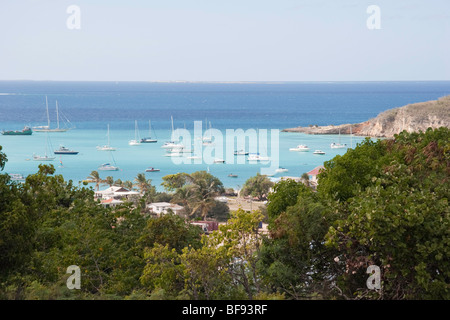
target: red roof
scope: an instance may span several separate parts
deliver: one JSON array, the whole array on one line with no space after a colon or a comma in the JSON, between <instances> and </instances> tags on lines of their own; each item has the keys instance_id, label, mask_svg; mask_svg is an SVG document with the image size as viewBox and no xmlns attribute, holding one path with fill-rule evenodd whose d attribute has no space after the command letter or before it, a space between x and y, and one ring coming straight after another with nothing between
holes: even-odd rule
<instances>
[{"instance_id":1,"label":"red roof","mask_svg":"<svg viewBox=\"0 0 450 320\"><path fill-rule=\"evenodd\" d=\"M325 166L321 165L317 167L307 173L309 175L314 176L318 175L321 169L324 169L324 167Z\"/></svg>"}]
</instances>

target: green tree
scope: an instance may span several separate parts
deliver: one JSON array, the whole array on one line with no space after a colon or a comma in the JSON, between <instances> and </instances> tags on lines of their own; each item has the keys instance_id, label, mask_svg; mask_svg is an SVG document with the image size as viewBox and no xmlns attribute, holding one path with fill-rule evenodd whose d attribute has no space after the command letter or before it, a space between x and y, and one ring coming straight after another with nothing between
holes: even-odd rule
<instances>
[{"instance_id":1,"label":"green tree","mask_svg":"<svg viewBox=\"0 0 450 320\"><path fill-rule=\"evenodd\" d=\"M270 188L275 184L270 181L266 175L262 175L258 172L257 175L248 179L244 184L241 191L244 196L248 196L249 195L253 197L257 197L260 201L264 200L268 196Z\"/></svg>"}]
</instances>

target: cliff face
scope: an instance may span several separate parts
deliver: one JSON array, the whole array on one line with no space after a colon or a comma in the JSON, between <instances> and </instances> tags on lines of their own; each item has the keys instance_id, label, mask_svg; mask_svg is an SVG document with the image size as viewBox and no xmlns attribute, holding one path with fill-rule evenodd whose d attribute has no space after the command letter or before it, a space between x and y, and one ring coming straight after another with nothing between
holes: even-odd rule
<instances>
[{"instance_id":1,"label":"cliff face","mask_svg":"<svg viewBox=\"0 0 450 320\"><path fill-rule=\"evenodd\" d=\"M427 128L450 127L450 95L437 100L418 103L407 105L399 108L391 109L381 113L376 117L365 122L356 124L347 124L336 126L310 127L300 127L282 130L288 132L302 132L312 134L338 134L339 132L343 134L349 134L351 129L351 133L362 136L381 137L392 137L404 130L411 132L420 130L424 132Z\"/></svg>"}]
</instances>

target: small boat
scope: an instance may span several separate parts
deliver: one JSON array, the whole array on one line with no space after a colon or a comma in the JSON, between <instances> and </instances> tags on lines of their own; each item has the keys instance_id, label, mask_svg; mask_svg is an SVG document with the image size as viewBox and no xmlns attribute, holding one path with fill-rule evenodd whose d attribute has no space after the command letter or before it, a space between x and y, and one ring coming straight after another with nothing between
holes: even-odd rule
<instances>
[{"instance_id":1,"label":"small boat","mask_svg":"<svg viewBox=\"0 0 450 320\"><path fill-rule=\"evenodd\" d=\"M195 160L198 159L202 159L202 157L201 156L197 156L193 155L195 156L188 156L187 159Z\"/></svg>"},{"instance_id":2,"label":"small boat","mask_svg":"<svg viewBox=\"0 0 450 320\"><path fill-rule=\"evenodd\" d=\"M71 150L61 145L60 148L54 151L54 154L60 154L75 155L79 153L78 151Z\"/></svg>"},{"instance_id":3,"label":"small boat","mask_svg":"<svg viewBox=\"0 0 450 320\"><path fill-rule=\"evenodd\" d=\"M145 137L141 139L140 142L141 143L155 143L158 141L155 139L150 138L152 137Z\"/></svg>"},{"instance_id":4,"label":"small boat","mask_svg":"<svg viewBox=\"0 0 450 320\"><path fill-rule=\"evenodd\" d=\"M277 173L288 172L288 169L284 168L279 168L274 171Z\"/></svg>"},{"instance_id":5,"label":"small boat","mask_svg":"<svg viewBox=\"0 0 450 320\"><path fill-rule=\"evenodd\" d=\"M120 169L116 166L114 166L108 163L105 163L98 167L98 170L107 171L117 171Z\"/></svg>"},{"instance_id":6,"label":"small boat","mask_svg":"<svg viewBox=\"0 0 450 320\"><path fill-rule=\"evenodd\" d=\"M336 143L332 143L330 146L331 148L336 149L340 149L347 148L347 145L346 144Z\"/></svg>"},{"instance_id":7,"label":"small boat","mask_svg":"<svg viewBox=\"0 0 450 320\"><path fill-rule=\"evenodd\" d=\"M323 155L326 153L324 151L320 150L316 150L312 153L318 155Z\"/></svg>"},{"instance_id":8,"label":"small boat","mask_svg":"<svg viewBox=\"0 0 450 320\"><path fill-rule=\"evenodd\" d=\"M48 134L46 131L46 146L44 156L40 156L35 154L33 154L33 157L32 157L34 161L52 161L57 157L50 157L47 155L49 147L48 149L49 142L48 139Z\"/></svg>"},{"instance_id":9,"label":"small boat","mask_svg":"<svg viewBox=\"0 0 450 320\"><path fill-rule=\"evenodd\" d=\"M230 173L228 176L229 177L233 177L234 178L238 177L238 175Z\"/></svg>"},{"instance_id":10,"label":"small boat","mask_svg":"<svg viewBox=\"0 0 450 320\"><path fill-rule=\"evenodd\" d=\"M164 156L169 157L182 157L183 155L183 153L179 151L171 149L170 150L170 151L165 153Z\"/></svg>"},{"instance_id":11,"label":"small boat","mask_svg":"<svg viewBox=\"0 0 450 320\"><path fill-rule=\"evenodd\" d=\"M156 172L160 171L160 169L156 169L152 167L147 168L145 171L148 172Z\"/></svg>"},{"instance_id":12,"label":"small boat","mask_svg":"<svg viewBox=\"0 0 450 320\"><path fill-rule=\"evenodd\" d=\"M267 156L262 156L258 153L254 154L249 154L248 159L250 161L268 161L271 159Z\"/></svg>"},{"instance_id":13,"label":"small boat","mask_svg":"<svg viewBox=\"0 0 450 320\"><path fill-rule=\"evenodd\" d=\"M25 126L22 130L14 130L2 131L1 135L31 135L33 131L32 130L29 126Z\"/></svg>"},{"instance_id":14,"label":"small boat","mask_svg":"<svg viewBox=\"0 0 450 320\"><path fill-rule=\"evenodd\" d=\"M213 162L216 163L225 163L225 160L220 158L216 158L216 160L215 158Z\"/></svg>"},{"instance_id":15,"label":"small boat","mask_svg":"<svg viewBox=\"0 0 450 320\"><path fill-rule=\"evenodd\" d=\"M11 180L16 181L25 181L25 177L22 174L13 173L9 174L9 175L11 179Z\"/></svg>"},{"instance_id":16,"label":"small boat","mask_svg":"<svg viewBox=\"0 0 450 320\"><path fill-rule=\"evenodd\" d=\"M149 136L147 137L142 138L140 141L140 143L156 143L157 141L157 139L153 139L151 136L151 122L149 119Z\"/></svg>"},{"instance_id":17,"label":"small boat","mask_svg":"<svg viewBox=\"0 0 450 320\"><path fill-rule=\"evenodd\" d=\"M33 153L33 160L36 161L52 161L57 157L50 157L46 155L48 154L43 155L45 156L34 155Z\"/></svg>"},{"instance_id":18,"label":"small boat","mask_svg":"<svg viewBox=\"0 0 450 320\"><path fill-rule=\"evenodd\" d=\"M177 143L173 141L168 141L166 142L160 147L166 149L171 149L184 148L184 145L182 144Z\"/></svg>"},{"instance_id":19,"label":"small boat","mask_svg":"<svg viewBox=\"0 0 450 320\"><path fill-rule=\"evenodd\" d=\"M339 129L339 141L338 143L334 143L336 142L331 143L330 147L334 149L340 149L347 148L347 144L342 144L340 143L341 139L341 134Z\"/></svg>"},{"instance_id":20,"label":"small boat","mask_svg":"<svg viewBox=\"0 0 450 320\"><path fill-rule=\"evenodd\" d=\"M249 155L249 152L247 152L243 150L237 150L239 151L234 151L234 155Z\"/></svg>"},{"instance_id":21,"label":"small boat","mask_svg":"<svg viewBox=\"0 0 450 320\"><path fill-rule=\"evenodd\" d=\"M294 148L291 148L288 150L293 151L306 152L310 150L308 146L304 145L300 145L302 144L298 145Z\"/></svg>"}]
</instances>

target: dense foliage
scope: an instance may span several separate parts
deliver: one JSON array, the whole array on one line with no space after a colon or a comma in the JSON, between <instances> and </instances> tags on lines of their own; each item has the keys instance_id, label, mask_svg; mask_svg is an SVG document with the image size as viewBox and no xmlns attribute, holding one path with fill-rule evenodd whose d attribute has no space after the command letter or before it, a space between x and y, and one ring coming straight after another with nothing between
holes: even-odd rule
<instances>
[{"instance_id":1,"label":"dense foliage","mask_svg":"<svg viewBox=\"0 0 450 320\"><path fill-rule=\"evenodd\" d=\"M0 174L0 299L424 299L450 299L450 220L448 199L450 182L450 130L446 128L417 133L401 133L391 140L366 141L325 163L316 191L301 182L284 180L272 186L272 192L268 192L265 177L258 175L247 184L254 188L252 196L267 197L268 233L264 235L258 227L265 217L258 211L248 212L241 209L230 213L213 199L225 191L220 180L206 172L165 176L163 184L168 193L157 193L145 175L136 177L134 187L140 190L144 200L126 203L113 209L103 207L94 198L94 190L86 184L76 186L55 174L52 166L41 165L38 172L27 177L24 183L13 182L7 174ZM170 213L158 218L151 217L145 209L145 202L155 199L169 200L187 206L189 215L186 219ZM198 227L185 222L190 219L209 217L228 219L218 230L206 235ZM366 285L368 265L378 265L381 271L381 289L371 291ZM75 264L81 269L81 289L68 290L66 268ZM98 181L93 171L90 178L96 186L118 184L110 179ZM4 168L7 158L0 148L0 170Z\"/></svg>"}]
</instances>

